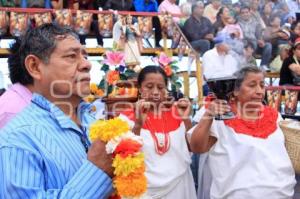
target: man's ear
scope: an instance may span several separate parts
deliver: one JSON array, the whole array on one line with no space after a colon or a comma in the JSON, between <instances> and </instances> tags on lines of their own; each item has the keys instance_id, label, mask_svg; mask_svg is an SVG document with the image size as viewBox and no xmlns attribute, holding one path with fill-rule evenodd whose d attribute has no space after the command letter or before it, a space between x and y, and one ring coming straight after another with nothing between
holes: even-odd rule
<instances>
[{"instance_id":1,"label":"man's ear","mask_svg":"<svg viewBox=\"0 0 300 199\"><path fill-rule=\"evenodd\" d=\"M40 80L42 77L41 70L40 66L41 68L41 61L42 63L41 59L34 55L31 54L26 57L24 63L25 61L25 66L28 72L33 79Z\"/></svg>"}]
</instances>

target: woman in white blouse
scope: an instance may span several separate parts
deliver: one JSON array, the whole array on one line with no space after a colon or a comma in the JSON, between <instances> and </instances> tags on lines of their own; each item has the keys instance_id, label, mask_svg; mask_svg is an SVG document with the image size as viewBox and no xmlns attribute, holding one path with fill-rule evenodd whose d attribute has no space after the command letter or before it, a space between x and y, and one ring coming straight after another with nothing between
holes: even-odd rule
<instances>
[{"instance_id":1,"label":"woman in white blouse","mask_svg":"<svg viewBox=\"0 0 300 199\"><path fill-rule=\"evenodd\" d=\"M191 135L190 145L193 152L201 153L208 152L208 163L212 176L212 181L210 191L210 195L211 199L223 199L227 198L234 199L248 198L255 199L269 198L276 199L287 199L293 197L295 181L295 174L290 160L284 145L284 136L277 123L282 119L276 110L262 104L265 92L264 83L264 73L255 67L245 67L236 73L237 78L234 91L231 99L228 105L222 100L214 100L209 104L207 109L202 109L199 119L199 123L190 131ZM214 120L214 116L218 114L222 114L230 110L237 116L233 119L227 120Z\"/></svg>"}]
</instances>

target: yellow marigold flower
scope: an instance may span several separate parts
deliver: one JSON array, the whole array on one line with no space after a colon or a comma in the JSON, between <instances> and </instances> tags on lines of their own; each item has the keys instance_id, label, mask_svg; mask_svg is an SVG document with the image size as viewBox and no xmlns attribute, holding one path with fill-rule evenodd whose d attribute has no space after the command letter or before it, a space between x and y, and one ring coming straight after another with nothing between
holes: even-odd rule
<instances>
[{"instance_id":1,"label":"yellow marigold flower","mask_svg":"<svg viewBox=\"0 0 300 199\"><path fill-rule=\"evenodd\" d=\"M144 155L145 154L141 153L136 156L133 157L130 155L125 158L123 158L119 155L117 154L114 159L113 162L112 166L115 168L114 173L117 176L127 176L131 173L135 171L137 169L141 167L144 167Z\"/></svg>"},{"instance_id":2,"label":"yellow marigold flower","mask_svg":"<svg viewBox=\"0 0 300 199\"><path fill-rule=\"evenodd\" d=\"M95 99L94 95L89 95L85 97L84 100L86 102L90 103L94 101Z\"/></svg>"},{"instance_id":3,"label":"yellow marigold flower","mask_svg":"<svg viewBox=\"0 0 300 199\"><path fill-rule=\"evenodd\" d=\"M90 86L90 92L94 94L97 93L98 89L97 85L95 83L91 83Z\"/></svg>"},{"instance_id":4,"label":"yellow marigold flower","mask_svg":"<svg viewBox=\"0 0 300 199\"><path fill-rule=\"evenodd\" d=\"M119 176L115 177L114 181L114 185L119 195L121 195L123 197L135 197L140 196L146 192L147 185L147 181L146 178L141 171L138 171L138 173L133 173L128 176L124 177L125 176Z\"/></svg>"},{"instance_id":5,"label":"yellow marigold flower","mask_svg":"<svg viewBox=\"0 0 300 199\"><path fill-rule=\"evenodd\" d=\"M99 139L105 142L107 142L113 138L129 131L129 127L128 123L124 121L119 118L113 118L115 119L107 120L99 120L90 125L90 139L93 141L97 139Z\"/></svg>"}]
</instances>

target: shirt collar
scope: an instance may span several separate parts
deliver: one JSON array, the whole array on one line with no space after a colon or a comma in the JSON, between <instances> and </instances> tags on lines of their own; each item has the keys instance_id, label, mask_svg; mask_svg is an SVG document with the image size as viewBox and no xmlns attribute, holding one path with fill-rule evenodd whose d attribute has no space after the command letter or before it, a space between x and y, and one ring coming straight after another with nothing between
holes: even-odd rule
<instances>
[{"instance_id":1,"label":"shirt collar","mask_svg":"<svg viewBox=\"0 0 300 199\"><path fill-rule=\"evenodd\" d=\"M71 128L82 134L83 130L87 133L90 123L95 120L95 114L93 110L93 108L91 104L85 103L83 100L78 106L77 111L78 117L81 123L81 130L80 128L76 123L72 121L70 117L64 113L61 109L41 95L36 93L34 93L32 99L32 103L33 103L37 105L46 111L50 113L51 117L57 121L61 128L67 129Z\"/></svg>"}]
</instances>

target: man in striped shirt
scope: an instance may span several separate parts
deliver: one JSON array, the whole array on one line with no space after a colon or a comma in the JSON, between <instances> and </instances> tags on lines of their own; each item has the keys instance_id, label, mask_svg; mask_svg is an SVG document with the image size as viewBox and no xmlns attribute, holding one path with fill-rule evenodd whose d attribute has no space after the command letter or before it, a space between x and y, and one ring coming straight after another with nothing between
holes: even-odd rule
<instances>
[{"instance_id":1,"label":"man in striped shirt","mask_svg":"<svg viewBox=\"0 0 300 199\"><path fill-rule=\"evenodd\" d=\"M87 53L79 42L76 34L70 29L60 27L54 24L46 24L34 29L28 30L22 38L13 45L20 50L10 56L20 61L19 67L15 70L23 70L25 78L31 78L36 92L33 94L31 103L18 115L9 122L0 132L0 198L6 199L13 198L68 198L72 199L81 198L107 198L112 191L112 179L113 171L111 165L111 157L106 154L104 142L96 141L90 145L87 136L89 123L94 119L89 104L80 103L82 97L89 94L89 88L90 78L89 73L91 65L87 58Z\"/></svg>"}]
</instances>

